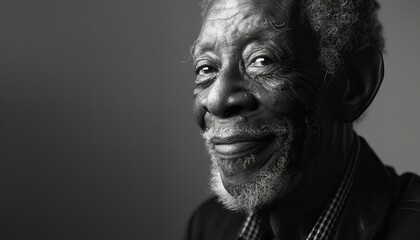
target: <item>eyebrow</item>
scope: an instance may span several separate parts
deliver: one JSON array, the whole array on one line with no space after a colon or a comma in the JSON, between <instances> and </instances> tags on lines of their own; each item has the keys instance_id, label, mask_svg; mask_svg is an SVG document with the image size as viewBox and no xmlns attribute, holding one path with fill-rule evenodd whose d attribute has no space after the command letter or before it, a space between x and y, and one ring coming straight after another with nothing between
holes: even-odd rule
<instances>
[{"instance_id":1,"label":"eyebrow","mask_svg":"<svg viewBox=\"0 0 420 240\"><path fill-rule=\"evenodd\" d=\"M194 42L190 48L190 53L193 58L197 55L199 55L203 53L212 49L213 48L208 47L204 47L204 48L199 46L200 38L197 38Z\"/></svg>"}]
</instances>

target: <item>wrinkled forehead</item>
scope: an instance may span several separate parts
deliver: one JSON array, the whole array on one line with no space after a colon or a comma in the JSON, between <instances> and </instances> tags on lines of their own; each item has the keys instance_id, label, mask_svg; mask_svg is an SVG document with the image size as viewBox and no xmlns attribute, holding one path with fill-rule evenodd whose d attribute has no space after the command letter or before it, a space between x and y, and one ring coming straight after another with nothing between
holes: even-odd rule
<instances>
[{"instance_id":1,"label":"wrinkled forehead","mask_svg":"<svg viewBox=\"0 0 420 240\"><path fill-rule=\"evenodd\" d=\"M209 22L220 21L220 20L225 21L232 23L234 22L238 23L242 18L248 16L252 13L260 13L262 9L257 7L256 1L248 0L214 0L208 7L205 13L204 18L204 25Z\"/></svg>"},{"instance_id":2,"label":"wrinkled forehead","mask_svg":"<svg viewBox=\"0 0 420 240\"><path fill-rule=\"evenodd\" d=\"M205 19L212 15L217 14L225 15L227 17L232 16L240 12L256 12L270 15L274 15L271 17L281 17L281 15L287 15L292 9L290 8L300 2L299 0L210 0L206 6L205 9L203 18Z\"/></svg>"},{"instance_id":3,"label":"wrinkled forehead","mask_svg":"<svg viewBox=\"0 0 420 240\"><path fill-rule=\"evenodd\" d=\"M270 33L274 35L285 30L291 29L291 19L293 15L296 15L297 5L295 0L213 0L207 7L203 19L203 23L199 37L197 40L198 45L205 43L209 44L217 42L223 42L229 45L233 45L233 42L260 34L270 37Z\"/></svg>"}]
</instances>

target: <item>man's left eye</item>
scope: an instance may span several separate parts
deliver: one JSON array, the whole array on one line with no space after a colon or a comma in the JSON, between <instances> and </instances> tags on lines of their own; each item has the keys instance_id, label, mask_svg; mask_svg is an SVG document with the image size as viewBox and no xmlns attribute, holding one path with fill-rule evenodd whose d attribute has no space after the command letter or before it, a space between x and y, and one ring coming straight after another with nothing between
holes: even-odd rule
<instances>
[{"instance_id":1,"label":"man's left eye","mask_svg":"<svg viewBox=\"0 0 420 240\"><path fill-rule=\"evenodd\" d=\"M252 61L251 66L258 67L266 66L274 63L274 62L271 58L267 57L258 57L256 58Z\"/></svg>"}]
</instances>

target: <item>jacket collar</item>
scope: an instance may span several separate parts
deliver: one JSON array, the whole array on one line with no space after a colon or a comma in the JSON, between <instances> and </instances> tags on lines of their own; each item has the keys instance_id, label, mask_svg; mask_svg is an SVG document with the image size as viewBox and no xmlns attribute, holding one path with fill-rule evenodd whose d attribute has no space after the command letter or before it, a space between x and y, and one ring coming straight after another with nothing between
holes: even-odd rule
<instances>
[{"instance_id":1,"label":"jacket collar","mask_svg":"<svg viewBox=\"0 0 420 240\"><path fill-rule=\"evenodd\" d=\"M336 223L335 229L332 234L332 239L338 239L342 240L353 239L365 240L372 239L380 227L384 219L392 197L392 178L371 148L364 139L360 137L360 148L358 168L354 177L354 181L347 200L341 213L340 219Z\"/></svg>"}]
</instances>

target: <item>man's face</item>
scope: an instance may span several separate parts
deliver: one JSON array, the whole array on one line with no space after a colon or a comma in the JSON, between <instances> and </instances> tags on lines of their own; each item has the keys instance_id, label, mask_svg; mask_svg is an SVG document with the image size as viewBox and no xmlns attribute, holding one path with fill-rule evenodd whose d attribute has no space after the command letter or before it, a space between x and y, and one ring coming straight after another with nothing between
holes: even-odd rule
<instances>
[{"instance_id":1,"label":"man's face","mask_svg":"<svg viewBox=\"0 0 420 240\"><path fill-rule=\"evenodd\" d=\"M324 76L317 62L316 48L310 32L303 24L299 7L292 0L276 1L253 1L230 0L217 1L210 6L205 17L201 32L194 48L193 55L196 74L196 87L194 91L194 112L196 120L202 129L208 151L212 161L212 188L229 209L251 211L284 196L300 183L315 162L320 143L320 131L322 127L324 107L324 95L320 90Z\"/></svg>"}]
</instances>

